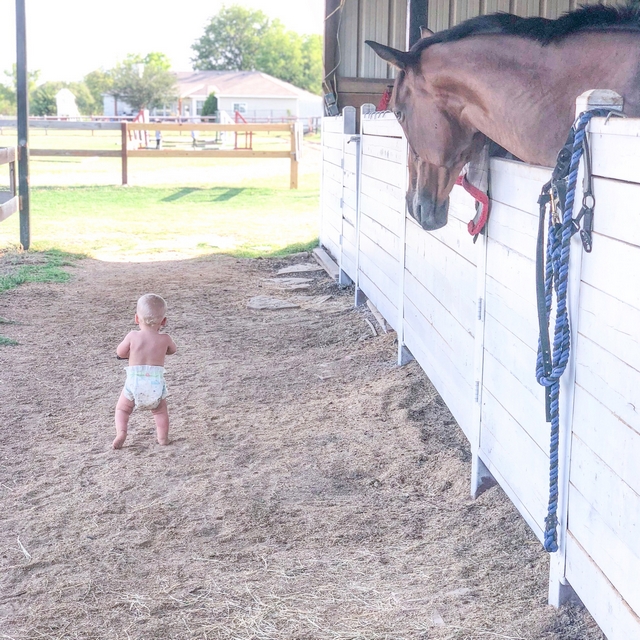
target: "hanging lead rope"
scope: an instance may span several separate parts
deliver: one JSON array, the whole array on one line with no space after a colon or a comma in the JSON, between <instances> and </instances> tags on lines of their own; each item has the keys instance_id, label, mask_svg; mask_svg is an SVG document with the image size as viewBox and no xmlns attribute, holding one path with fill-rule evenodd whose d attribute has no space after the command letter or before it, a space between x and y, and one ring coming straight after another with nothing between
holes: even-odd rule
<instances>
[{"instance_id":1,"label":"hanging lead rope","mask_svg":"<svg viewBox=\"0 0 640 640\"><path fill-rule=\"evenodd\" d=\"M536 367L536 376L538 383L545 387L547 422L551 422L550 439L550 470L548 511L545 520L544 547L547 552L557 552L557 523L559 460L559 409L560 379L568 363L570 352L570 327L567 306L567 291L571 237L579 228L580 219L584 219L585 227L580 233L587 252L591 249L590 225L595 202L589 188L584 198L582 210L577 218L572 219L579 164L586 145L585 129L591 118L605 116L612 112L607 109L596 109L581 113L573 126L566 144L558 155L558 161L550 182L544 186L539 200L540 214L536 271L540 336ZM556 293L556 313L553 346L551 350L549 331L554 289ZM543 269L544 239L544 219L547 205L549 206L546 259Z\"/></svg>"}]
</instances>

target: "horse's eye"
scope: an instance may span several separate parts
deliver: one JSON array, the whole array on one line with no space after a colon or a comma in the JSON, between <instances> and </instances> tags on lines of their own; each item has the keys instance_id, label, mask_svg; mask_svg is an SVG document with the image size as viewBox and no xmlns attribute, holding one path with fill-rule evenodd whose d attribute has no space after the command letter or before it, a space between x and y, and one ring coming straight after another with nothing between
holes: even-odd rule
<instances>
[{"instance_id":1,"label":"horse's eye","mask_svg":"<svg viewBox=\"0 0 640 640\"><path fill-rule=\"evenodd\" d=\"M398 110L394 112L394 114L399 122L402 123L404 120L404 113L401 111Z\"/></svg>"}]
</instances>

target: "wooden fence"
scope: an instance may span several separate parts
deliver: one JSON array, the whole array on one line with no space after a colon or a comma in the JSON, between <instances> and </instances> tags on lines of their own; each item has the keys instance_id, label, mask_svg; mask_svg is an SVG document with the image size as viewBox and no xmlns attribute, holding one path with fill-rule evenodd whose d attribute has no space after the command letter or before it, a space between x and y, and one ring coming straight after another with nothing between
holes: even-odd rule
<instances>
[{"instance_id":1,"label":"wooden fence","mask_svg":"<svg viewBox=\"0 0 640 640\"><path fill-rule=\"evenodd\" d=\"M16 171L15 166L17 158L16 149L13 147L0 148L0 165L9 164L9 190L0 190L0 222L4 220L19 210L19 198L16 191Z\"/></svg>"},{"instance_id":2,"label":"wooden fence","mask_svg":"<svg viewBox=\"0 0 640 640\"><path fill-rule=\"evenodd\" d=\"M121 150L67 149L30 149L29 155L35 157L62 156L95 157L121 157L122 175L122 185L128 184L128 159L137 157L158 158L184 157L205 158L281 158L290 159L290 189L298 189L298 172L301 149L301 128L297 122L287 123L251 123L231 124L209 123L170 123L112 122L37 121L30 123L30 127L57 130L121 130ZM232 132L249 135L254 133L281 132L288 133L290 138L289 149L279 150L230 149L151 149L133 148L129 139L131 131L164 131L185 132L189 135L194 130L201 132ZM0 121L0 126L16 125L14 120Z\"/></svg>"},{"instance_id":3,"label":"wooden fence","mask_svg":"<svg viewBox=\"0 0 640 640\"><path fill-rule=\"evenodd\" d=\"M492 210L486 233L474 244L465 227L475 214L474 201L459 186L453 190L447 227L426 233L405 211L407 141L392 114L362 114L360 132L355 133L355 112L347 108L342 116L324 119L321 242L339 263L342 281L356 283L356 304L368 297L398 334L399 364L414 356L445 401L472 446L471 493L476 495L494 480L500 484L541 542L549 492L549 426L545 421L544 393L535 378L538 333L535 291L535 252L539 193L551 170L497 158L491 161ZM636 274L640 269L640 119L594 119L590 124L595 194L597 202L593 253L583 256L579 238L574 238L570 276L570 306L573 346L570 364L562 379L560 464L559 551L551 555L549 601L556 606L575 591L610 640L640 640L640 342L640 291Z\"/></svg>"}]
</instances>

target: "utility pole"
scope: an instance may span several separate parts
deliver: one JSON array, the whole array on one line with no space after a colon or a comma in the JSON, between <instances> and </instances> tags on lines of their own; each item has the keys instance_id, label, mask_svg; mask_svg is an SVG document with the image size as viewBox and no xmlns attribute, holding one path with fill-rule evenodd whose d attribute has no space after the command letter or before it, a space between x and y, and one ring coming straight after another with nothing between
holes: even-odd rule
<instances>
[{"instance_id":1,"label":"utility pole","mask_svg":"<svg viewBox=\"0 0 640 640\"><path fill-rule=\"evenodd\" d=\"M18 145L19 194L20 210L20 242L24 250L30 249L30 208L29 185L29 151L28 140L29 120L27 63L26 40L26 21L25 0L16 0L16 33L17 55L16 63L17 77L17 123Z\"/></svg>"}]
</instances>

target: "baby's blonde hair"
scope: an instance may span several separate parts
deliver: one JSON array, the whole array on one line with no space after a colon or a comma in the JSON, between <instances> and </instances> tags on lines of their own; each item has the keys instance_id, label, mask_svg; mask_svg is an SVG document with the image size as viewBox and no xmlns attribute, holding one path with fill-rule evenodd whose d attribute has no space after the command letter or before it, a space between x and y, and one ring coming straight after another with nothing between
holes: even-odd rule
<instances>
[{"instance_id":1,"label":"baby's blonde hair","mask_svg":"<svg viewBox=\"0 0 640 640\"><path fill-rule=\"evenodd\" d=\"M145 294L138 299L137 307L138 320L149 326L154 326L161 323L166 316L167 306L166 302L162 297L155 294Z\"/></svg>"}]
</instances>

